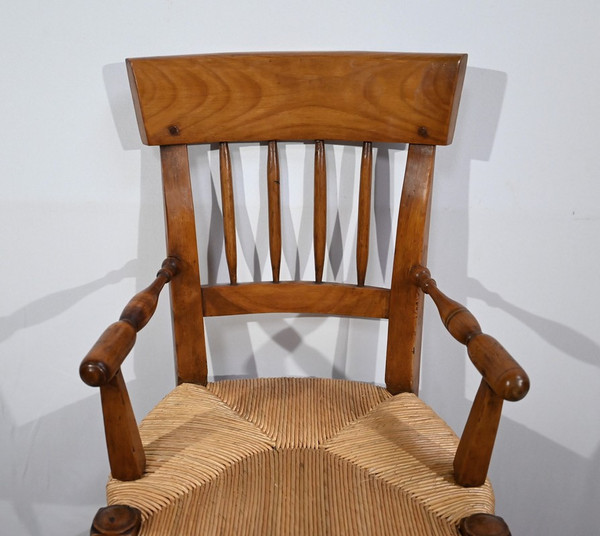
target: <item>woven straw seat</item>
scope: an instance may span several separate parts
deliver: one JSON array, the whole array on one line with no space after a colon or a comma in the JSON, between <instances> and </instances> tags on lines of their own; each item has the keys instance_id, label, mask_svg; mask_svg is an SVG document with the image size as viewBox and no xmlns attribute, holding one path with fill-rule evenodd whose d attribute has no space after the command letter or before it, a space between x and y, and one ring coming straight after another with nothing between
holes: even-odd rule
<instances>
[{"instance_id":1,"label":"woven straw seat","mask_svg":"<svg viewBox=\"0 0 600 536\"><path fill-rule=\"evenodd\" d=\"M150 536L170 534L184 536L211 534L291 534L456 535L459 520L475 512L493 512L493 495L489 483L477 488L464 488L453 483L452 462L458 440L454 433L431 409L413 394L390 395L384 388L345 380L273 378L210 383L205 387L184 383L171 392L144 420L140 428L147 458L146 474L134 482L109 481L108 489L109 504L127 504L139 508L145 521L141 534Z\"/></svg>"},{"instance_id":2,"label":"woven straw seat","mask_svg":"<svg viewBox=\"0 0 600 536\"><path fill-rule=\"evenodd\" d=\"M506 523L493 515L494 501L487 474L504 400L520 400L530 385L525 371L494 338L484 333L471 312L441 292L426 266L435 148L452 142L467 59L464 54L324 53L217 54L133 59L126 61L140 133L144 144L160 147L167 253L155 280L128 303L119 320L108 327L82 362L79 373L87 384L100 387L111 476L107 491L109 506L99 509L92 524L91 536L304 535L511 536ZM232 345L238 342L226 323L205 323L205 318L239 317L242 323L262 313L331 316L383 320L387 326L384 388L347 380L274 378L211 383L205 329L220 331ZM482 378L461 439L416 395L419 389L421 334L425 293L432 298L449 333L463 345ZM159 294L167 283L170 291L177 386L138 426L120 368L156 309ZM314 273L304 274L304 216L291 245L293 183L299 187L297 174L280 171L279 147L289 142L314 146L314 181L301 196L312 215ZM260 158L261 206L243 199L252 178L236 162L241 153L238 141ZM344 145L343 158L360 155L360 166L340 165L337 210L329 195L331 145ZM342 220L352 227L354 215L346 222L346 199L357 193L355 247L349 256L339 248ZM407 153L402 189L391 177L395 162L388 145ZM295 360L307 362L299 344L283 345ZM193 158L200 169L193 177L188 145L204 146ZM253 272L248 280L238 267L238 249ZM210 352L212 363L219 363L224 349L216 345ZM386 223L393 211L400 194L395 229ZM219 261L226 264L229 282L223 282ZM196 220L196 202L205 217L204 225ZM230 355L254 355L254 348L239 350ZM390 195L379 219L373 212ZM346 260L355 261L356 272L346 272ZM267 240L271 274L265 274L266 252ZM369 259L377 257L381 266L368 269ZM378 360L377 347L366 353ZM218 176L211 164L218 155ZM197 229L209 240L197 241ZM259 214L256 232L250 223ZM200 182L196 197L191 183ZM327 224L335 209L335 224Z\"/></svg>"}]
</instances>

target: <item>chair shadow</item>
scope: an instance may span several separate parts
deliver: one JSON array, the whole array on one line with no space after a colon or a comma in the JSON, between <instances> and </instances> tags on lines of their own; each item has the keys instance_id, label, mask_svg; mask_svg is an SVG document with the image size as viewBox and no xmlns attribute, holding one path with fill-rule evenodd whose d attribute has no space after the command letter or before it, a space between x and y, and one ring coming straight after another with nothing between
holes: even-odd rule
<instances>
[{"instance_id":1,"label":"chair shadow","mask_svg":"<svg viewBox=\"0 0 600 536\"><path fill-rule=\"evenodd\" d=\"M520 321L557 349L575 359L600 368L600 345L585 335L567 326L555 321L527 311L515 305L508 302L497 293L491 291L474 278L467 278L469 296L483 301L492 307L499 308Z\"/></svg>"},{"instance_id":2,"label":"chair shadow","mask_svg":"<svg viewBox=\"0 0 600 536\"><path fill-rule=\"evenodd\" d=\"M12 503L20 521L32 536L48 535L47 521L40 521L37 505L63 505L73 510L89 507L89 515L76 531L83 534L98 505L103 503L103 483L108 473L98 395L93 395L19 427L4 409L1 415L12 434L0 438L11 456L10 463L1 465L0 497ZM432 231L430 265L434 276L449 274L465 279L455 287L452 296L460 301L470 297L479 298L514 315L556 347L589 364L599 348L593 341L566 327L512 305L467 276L470 166L473 160L489 160L506 85L506 74L484 69L468 68L457 136L451 152L438 151L437 186L434 201ZM600 454L597 450L589 460L510 419L503 419L491 469L500 513L510 521L515 534L594 534L600 524L599 509L589 507L599 503ZM98 280L39 299L0 320L0 340L5 340L19 330L51 319L90 294L125 277L135 277L141 290L164 257L162 211L157 150L140 146L124 66L108 64L104 70L105 85L117 131L124 150L140 150L142 180L138 258ZM443 360L426 359L449 345L445 334L435 334L424 343L423 376L433 378L424 382L422 395L451 425L462 426L470 405L464 396L465 375L463 354L458 344ZM136 409L153 404L175 381L162 372L172 370L172 352L168 321L158 318L152 321L152 333L141 332L133 358L136 379L128 383ZM395 225L389 206L389 192L395 187L391 148L380 147L375 165L373 246L380 265L370 273L385 280L389 275L391 260L385 246ZM210 268L204 267L209 279L219 273L223 254L217 224L219 217L217 190L211 176L195 194L208 201L208 225L216 234L215 242L200 244L212 253ZM298 228L300 257L285 248L283 254L294 277L304 273L309 262L311 215L303 212ZM300 319L287 322L278 319L264 329L284 352L290 353L301 346L303 333L295 324ZM340 213L331 218L329 258L332 278L341 274L343 263L339 247L347 238L347 213ZM219 337L252 349L252 337L247 327L233 334L226 329ZM254 349L241 356L243 375L254 376L259 370ZM313 157L307 148L303 175L305 196L309 196ZM261 265L254 249L241 250L255 274ZM349 329L345 326L335 342L340 354L349 346ZM355 170L349 149L341 158L340 173ZM347 365L339 356L332 373L344 378ZM281 150L282 176L291 175L285 147ZM62 485L65 474L81 476L77 485L68 487ZM214 374L227 374L232 361L223 366L213 359ZM296 234L290 230L291 215L282 213L286 237ZM266 197L261 193L259 221L265 221ZM320 367L325 355L316 352L311 358L312 366ZM168 316L168 308L163 298L157 316ZM208 337L208 345L216 351L223 342ZM444 223L436 223L435 216L446 216ZM334 188L331 195L339 197L343 193ZM262 177L266 164L260 163L259 172ZM245 223L243 207L238 220ZM328 165L333 157L328 149ZM267 251L263 244L257 251Z\"/></svg>"},{"instance_id":3,"label":"chair shadow","mask_svg":"<svg viewBox=\"0 0 600 536\"><path fill-rule=\"evenodd\" d=\"M454 284L447 294L465 304L469 298L479 299L506 312L523 323L557 349L584 363L598 365L599 346L585 335L555 321L536 315L508 302L473 278L468 277L467 262L468 256L470 165L475 160L486 161L490 158L507 80L505 74L483 69L468 68L459 115L457 137L452 147L452 160L446 159L443 149L438 152L437 183L432 214L429 267L443 290L445 277ZM490 468L490 475L496 494L497 512L506 518L514 534L542 535L553 534L596 534L600 522L598 509L589 507L600 502L600 493L597 485L600 469L600 453L599 449L588 459L523 425L503 416ZM461 432L472 403L464 397L466 373L464 351L461 345L454 343L442 327L432 304L429 299L426 303L426 327L423 351L422 372L424 379L421 395L457 432ZM436 218L443 215L444 224L437 225ZM534 390L537 378L532 378Z\"/></svg>"},{"instance_id":4,"label":"chair shadow","mask_svg":"<svg viewBox=\"0 0 600 536\"><path fill-rule=\"evenodd\" d=\"M116 284L127 278L135 277L138 264L138 260L130 260L123 266L108 273L99 279L74 287L55 292L33 301L10 314L0 318L0 343L7 340L18 331L41 324L58 316L68 310L79 302L95 292L109 285Z\"/></svg>"},{"instance_id":5,"label":"chair shadow","mask_svg":"<svg viewBox=\"0 0 600 536\"><path fill-rule=\"evenodd\" d=\"M2 430L7 426L10 430L10 435L3 433L0 437L1 452L6 453L0 468L0 502L11 506L14 515L29 536L62 535L82 531L87 527L86 535L97 508L105 501L104 483L109 472L104 438L99 400L97 396L90 396L23 425L17 426L7 411L7 405L0 399L1 414L0 423ZM11 521L8 517L6 529L10 531ZM14 529L10 534L24 534Z\"/></svg>"},{"instance_id":6,"label":"chair shadow","mask_svg":"<svg viewBox=\"0 0 600 536\"><path fill-rule=\"evenodd\" d=\"M314 347L303 341L325 321L326 317L298 315L247 315L236 319L206 319L208 347L211 355L219 355L219 360L212 363L215 378L256 377L259 369L271 369L271 375L286 375L285 364L295 360L296 369L300 374L345 377L345 361L349 320L341 319L336 341L333 361ZM239 244L238 272L255 282L270 277L270 269L267 227L268 213L266 194L266 144L230 144L234 186L237 236ZM278 143L281 180L282 278L301 279L310 261L312 243L312 202L312 160L313 144L289 143ZM217 146L205 146L190 149L197 216L204 222L199 224L198 236L203 237L209 231L208 241L199 243L200 257L207 259L202 277L210 284L229 281L224 265L223 229L218 182L218 171L214 162L218 161ZM340 220L347 219L352 207L342 203L335 214L331 215L333 231L329 244L329 279L334 280L341 278L342 248L349 227ZM288 168L288 151L297 154L299 150L303 151L305 164L301 179ZM347 147L341 161L344 171L353 173L355 147ZM302 202L299 223L295 224L293 210L299 206L291 190L297 193L297 180L302 180ZM254 348L249 330L250 324L258 327L253 332L267 334L268 341ZM258 151L258 157L249 164L257 167L248 171L248 164L244 167L241 153L250 150ZM337 176L331 147L327 147L327 155L330 175ZM339 197L336 181L331 181L329 196L335 199ZM255 222L250 216L249 207L258 205L258 215ZM247 200L246 188L257 194L257 198ZM290 357L301 346L301 359ZM229 343L235 341L235 347Z\"/></svg>"}]
</instances>

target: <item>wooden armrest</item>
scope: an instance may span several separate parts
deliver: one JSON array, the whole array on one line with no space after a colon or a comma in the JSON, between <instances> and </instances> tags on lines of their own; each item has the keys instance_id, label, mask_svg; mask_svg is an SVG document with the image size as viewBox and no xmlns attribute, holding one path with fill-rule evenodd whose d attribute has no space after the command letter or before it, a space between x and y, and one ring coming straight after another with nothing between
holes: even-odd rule
<instances>
[{"instance_id":1,"label":"wooden armrest","mask_svg":"<svg viewBox=\"0 0 600 536\"><path fill-rule=\"evenodd\" d=\"M178 272L177 262L175 258L169 257L163 262L154 282L148 287L136 295L125 307L119 321L108 327L81 363L80 374L86 384L100 387L101 398L107 447L112 476L120 480L135 480L144 474L146 460L139 432L125 383L119 367L134 345L137 332L143 328L155 312L160 291Z\"/></svg>"},{"instance_id":2,"label":"wooden armrest","mask_svg":"<svg viewBox=\"0 0 600 536\"><path fill-rule=\"evenodd\" d=\"M178 272L177 261L174 257L168 257L163 263L154 281L151 285L134 296L129 302L123 311L118 321L107 328L83 360L80 366L80 375L83 381L91 386L97 386L106 385L116 374L125 358L131 350L135 342L137 333L146 325L156 310L159 295L162 289Z\"/></svg>"},{"instance_id":3,"label":"wooden armrest","mask_svg":"<svg viewBox=\"0 0 600 536\"><path fill-rule=\"evenodd\" d=\"M414 267L411 274L416 285L425 293L431 296L438 309L441 319L451 335L466 346L469 357L482 376L482 380L469 415L454 458L454 472L456 483L465 486L479 486L485 482L500 419L503 400L516 401L522 399L528 392L530 384L527 374L505 349L492 337L483 333L477 321L470 311L460 304L450 299L439 290L428 269L422 266Z\"/></svg>"},{"instance_id":4,"label":"wooden armrest","mask_svg":"<svg viewBox=\"0 0 600 536\"><path fill-rule=\"evenodd\" d=\"M493 391L504 400L515 401L522 399L527 393L529 389L529 379L527 374L511 355L504 349L498 341L489 335L482 333L481 328L473 314L465 307L459 303L449 298L439 290L428 269L422 266L418 266L413 269L412 273L415 283L425 293L430 295L437 307L441 318L446 328L452 336L467 347L467 351L471 360Z\"/></svg>"}]
</instances>

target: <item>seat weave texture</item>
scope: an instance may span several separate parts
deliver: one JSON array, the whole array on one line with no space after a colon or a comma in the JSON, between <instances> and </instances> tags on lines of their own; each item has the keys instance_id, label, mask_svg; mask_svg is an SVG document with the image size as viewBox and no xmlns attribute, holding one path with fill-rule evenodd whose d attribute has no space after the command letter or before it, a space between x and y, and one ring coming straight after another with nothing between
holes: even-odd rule
<instances>
[{"instance_id":1,"label":"seat weave texture","mask_svg":"<svg viewBox=\"0 0 600 536\"><path fill-rule=\"evenodd\" d=\"M308 378L269 378L261 379L222 381L204 387L185 383L177 387L145 418L140 427L147 458L147 471L140 480L125 482L111 479L107 487L108 503L133 505L141 510L144 521L142 536L239 535L456 535L460 519L477 512L493 513L494 499L489 481L479 488L462 488L453 482L452 463L458 440L455 434L431 409L413 394L392 395L383 388L359 382Z\"/></svg>"}]
</instances>

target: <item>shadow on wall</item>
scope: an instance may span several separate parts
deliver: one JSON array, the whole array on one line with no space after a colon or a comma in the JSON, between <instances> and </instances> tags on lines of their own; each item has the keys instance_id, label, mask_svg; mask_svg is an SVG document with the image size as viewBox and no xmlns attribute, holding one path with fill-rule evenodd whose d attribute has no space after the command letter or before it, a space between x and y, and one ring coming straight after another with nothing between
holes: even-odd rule
<instances>
[{"instance_id":1,"label":"shadow on wall","mask_svg":"<svg viewBox=\"0 0 600 536\"><path fill-rule=\"evenodd\" d=\"M96 394L18 428L6 410L1 412L2 428L10 431L0 437L2 449L11 458L0 467L0 499L13 507L22 525L33 536L52 533L42 515L57 505L86 511L79 517L92 516L95 509L88 506L101 502L101 488L106 478L107 464L102 436L99 398ZM469 67L454 146L438 150L437 182L434 197L430 265L442 288L444 278L464 279L452 292L454 299L480 298L518 318L554 346L589 364L598 353L597 344L568 327L518 308L467 276L469 173L472 160L489 160L506 84L506 74ZM502 423L492 469L500 513L510 521L514 534L594 534L598 526L600 452L589 460L506 418ZM164 255L160 168L156 149L141 147L123 64L105 66L104 78L117 132L125 150L140 150L142 177L138 259L86 285L45 296L0 320L0 337L3 341L19 329L47 321L99 289L127 277L135 276L140 290L150 282ZM444 334L425 340L422 396L456 428L462 428L469 404L464 397L465 373L462 349ZM129 384L138 416L147 410L173 385L171 341L167 319L155 318L150 331L141 332L133 359L137 379ZM349 320L340 321L333 362L303 340L319 330L321 319L317 318L302 329L297 319L286 322L276 318L263 325L264 332L286 353L302 348L309 352L308 375L327 371L338 378L347 375L346 350L351 346ZM373 251L381 271L370 276L387 280L391 262L386 246L395 223L388 202L397 170L393 170L390 148L381 146L375 163ZM205 184L195 189L196 201L209 207L204 217L216 237L199 245L211 253L205 272L212 283L221 273L223 252L218 195L209 171L198 181ZM295 229L292 215L282 212L283 236L288 239L283 254L294 278L304 274L309 264L312 228L311 213L302 213ZM329 264L328 279L335 280L344 272L340 246L351 241L350 207L337 185L330 185L329 196L342 201L340 210L331 214L328 232ZM250 332L245 328L232 333L234 319L220 319L224 334L208 340L209 346L230 350L228 344L247 347L247 352L223 364L214 363L215 373L236 366L242 376L254 376L259 372ZM264 239L255 249L241 249L254 278L265 269L259 258L267 249ZM354 175L354 148L346 150L339 161L340 173ZM312 179L312 156L307 149L302 179L307 193ZM287 149L281 151L282 184L296 172L287 162ZM239 207L240 233L252 232L245 207ZM208 148L192 152L194 167L208 163ZM266 222L266 198L261 192L259 222ZM62 487L65 473L78 486ZM282 186L282 201L292 200L293 195ZM239 151L233 154L235 168L242 169ZM328 148L327 163L335 169L336 160ZM444 360L427 359L440 351L444 347ZM374 364L368 364L363 372L373 378ZM243 181L237 181L235 195L242 195ZM266 166L262 154L258 169L263 175ZM75 530L82 534L89 524L88 520ZM377 346L378 333L368 341ZM125 304L115 304L116 316ZM164 306L158 316L168 314ZM296 244L301 253L292 251Z\"/></svg>"},{"instance_id":2,"label":"shadow on wall","mask_svg":"<svg viewBox=\"0 0 600 536\"><path fill-rule=\"evenodd\" d=\"M58 316L72 307L87 296L106 286L118 283L126 278L135 277L138 260L131 260L123 266L108 273L101 278L82 285L50 294L32 302L17 310L9 315L0 318L0 343L6 340L20 330L40 324Z\"/></svg>"},{"instance_id":3,"label":"shadow on wall","mask_svg":"<svg viewBox=\"0 0 600 536\"><path fill-rule=\"evenodd\" d=\"M473 161L488 161L491 156L502 107L507 80L506 73L490 70L468 67L466 75L453 144L448 148L440 147L437 152L436 173L432 208L428 266L441 289L447 291L451 298L465 304L469 295L467 284L469 250L469 197L471 165ZM425 327L423 345L422 374L423 382L421 396L438 411L456 431L462 430L468 411L466 406L462 412L457 408L464 407L465 373L464 349L447 336L440 323L431 300L427 299L425 303ZM444 360L438 359L439 355L445 356ZM444 282L452 282L452 288Z\"/></svg>"},{"instance_id":4,"label":"shadow on wall","mask_svg":"<svg viewBox=\"0 0 600 536\"><path fill-rule=\"evenodd\" d=\"M590 338L566 325L530 312L508 302L497 293L493 292L486 288L478 281L472 278L467 278L469 296L483 301L492 307L499 308L520 321L561 352L579 361L595 366L600 368L600 346Z\"/></svg>"},{"instance_id":5,"label":"shadow on wall","mask_svg":"<svg viewBox=\"0 0 600 536\"><path fill-rule=\"evenodd\" d=\"M561 350L577 348L576 357L589 362L598 352L598 346L582 334L512 305L467 276L470 169L472 162L490 160L507 82L506 73L468 67L455 140L451 148L438 150L430 248L430 267L442 286L444 277L454 282L452 296L465 303L468 298L480 298L514 316ZM576 515L599 498L590 475L598 476L598 455L588 460L505 418L499 436L498 447L491 467L501 513L509 519L516 533L540 535L566 533L591 534L590 515ZM422 394L458 430L462 429L470 404L464 397L465 377L463 349L444 333L425 340L423 366L424 386ZM192 166L196 170L195 203L205 207L204 225L199 224L199 237L203 237L202 227L211 231L210 239L199 244L200 250L208 252L208 263L202 270L211 284L225 275L219 194L210 171L208 146L191 152ZM390 208L390 199L403 170L393 169L393 147L378 146L374 180L374 218L371 259L378 258L380 271L375 278L388 282L391 262L387 245L396 222ZM285 186L297 178L287 159L288 146L283 145L280 151L282 211L283 254L293 278L308 275L312 242L312 214L308 208L294 226L292 216L286 209L294 197ZM155 151L143 149L142 154L142 206L140 216L139 256L141 265L153 267L161 260L156 236L162 237L159 167ZM218 319L222 333L213 335L207 325L208 345L232 356L231 360L213 363L216 375L226 375L255 376L259 372L252 338L247 327L233 319ZM107 92L128 103L110 101L124 149L140 147L123 65L106 68ZM348 240L351 209L337 185L329 182L327 197L341 201L339 212L328 213L328 279L335 280L342 272L341 246ZM254 280L269 272L266 237L252 247L252 224L246 207L238 204L236 211L242 254ZM334 377L346 377L346 356L350 332L348 320L340 321L333 362L320 352L304 346L309 355L306 372L313 375L329 370ZM263 324L262 329L274 341L269 349L278 346L287 353L301 348L305 336L318 327L314 323L304 333L295 320L274 319ZM306 146L302 177L304 196L310 198L313 165L311 149ZM349 146L338 160L341 175L354 177L354 149ZM144 361L136 358L136 376L145 383L155 372L144 354ZM523 508L524 503L535 505L534 511L543 511L542 501L546 504L562 504L535 519L536 528L531 530L531 508ZM260 189L258 226L266 229L267 205L264 189ZM242 145L232 147L233 169L243 174ZM155 337L142 343L147 348L135 351L137 356L165 343ZM337 174L336 161L329 146L326 156L329 176ZM515 445L523 452L531 452L530 464L514 459ZM237 180L234 187L236 199L246 198L244 181ZM260 177L266 174L266 151L262 147L258 167ZM562 478L547 481L547 466L555 468ZM426 358L438 354L442 347L445 355L444 361ZM148 218L161 223L147 227ZM376 347L379 339L374 335L371 346ZM239 355L239 348L247 348L246 353ZM374 377L370 368L365 377ZM108 88L110 80L116 88Z\"/></svg>"},{"instance_id":6,"label":"shadow on wall","mask_svg":"<svg viewBox=\"0 0 600 536\"><path fill-rule=\"evenodd\" d=\"M455 141L450 151L439 150L436 171L436 189L432 214L432 238L430 242L430 269L444 290L444 278L453 282L452 297L463 303L469 298L480 299L516 318L554 347L582 362L597 365L600 347L585 335L555 321L529 312L504 300L500 295L484 287L479 281L467 276L470 166L473 160L488 160L491 155L496 127L500 114L506 81L506 74L477 68L468 68ZM498 513L507 519L514 534L541 535L577 534L582 536L596 534L600 521L597 505L600 501L600 489L597 485L600 469L600 451L588 459L575 453L530 429L507 418L502 419L490 470L490 475L496 494ZM439 317L428 299L427 324L436 324L433 338L428 339L425 333L423 368L424 385L421 394L458 432L462 431L471 403L465 397L465 355L462 347L454 343L439 325ZM463 276L461 286L455 287L456 273ZM536 378L532 378L532 390L536 388ZM529 398L520 403L527 404Z\"/></svg>"}]
</instances>

